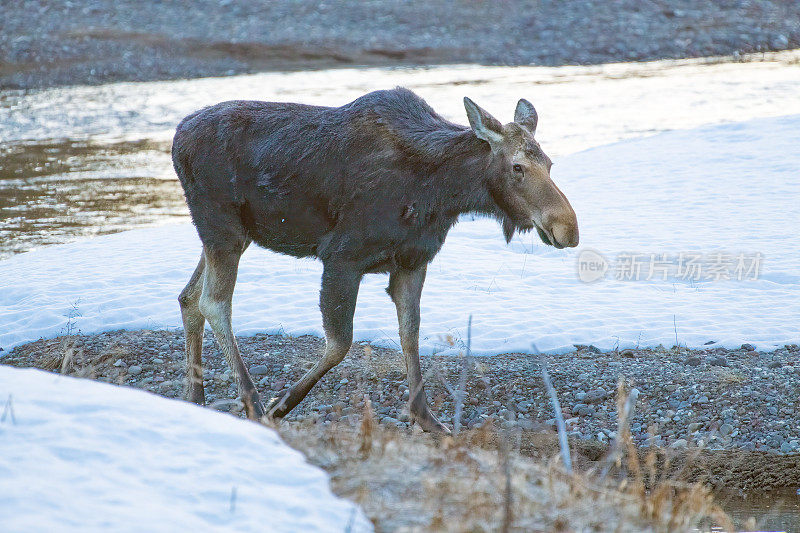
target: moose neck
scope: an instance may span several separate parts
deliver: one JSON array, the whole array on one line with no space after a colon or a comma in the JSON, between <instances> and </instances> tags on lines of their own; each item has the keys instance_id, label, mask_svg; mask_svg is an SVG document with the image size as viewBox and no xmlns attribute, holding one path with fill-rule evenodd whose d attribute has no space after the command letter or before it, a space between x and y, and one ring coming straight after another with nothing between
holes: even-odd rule
<instances>
[{"instance_id":1,"label":"moose neck","mask_svg":"<svg viewBox=\"0 0 800 533\"><path fill-rule=\"evenodd\" d=\"M444 209L451 215L456 216L461 214L474 212L495 216L501 216L499 208L492 198L487 181L497 170L493 168L496 164L488 143L477 138L470 128L438 138L440 142L438 166L433 174L437 186L449 194L441 196Z\"/></svg>"}]
</instances>

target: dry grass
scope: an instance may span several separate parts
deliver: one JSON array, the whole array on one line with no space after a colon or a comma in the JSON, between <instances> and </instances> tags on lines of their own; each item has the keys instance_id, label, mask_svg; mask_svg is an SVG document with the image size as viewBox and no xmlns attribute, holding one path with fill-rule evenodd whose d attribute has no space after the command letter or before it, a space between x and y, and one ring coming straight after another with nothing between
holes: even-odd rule
<instances>
[{"instance_id":1,"label":"dry grass","mask_svg":"<svg viewBox=\"0 0 800 533\"><path fill-rule=\"evenodd\" d=\"M627 467L634 475L622 477L622 481L603 479L592 471L567 475L557 457L548 461L538 461L517 453L514 433L499 434L490 426L465 432L458 437L439 438L417 433L410 435L378 426L371 417L371 408L367 402L360 427L341 424L324 427L308 424L282 424L276 428L289 444L303 452L311 461L331 473L333 492L360 504L378 531L605 531L668 532L707 527L712 523L726 530L734 528L729 519L715 503L710 490L701 484L685 484L672 479L659 479L655 460L640 466L635 449L627 455ZM651 476L652 489L646 490L643 469Z\"/></svg>"}]
</instances>

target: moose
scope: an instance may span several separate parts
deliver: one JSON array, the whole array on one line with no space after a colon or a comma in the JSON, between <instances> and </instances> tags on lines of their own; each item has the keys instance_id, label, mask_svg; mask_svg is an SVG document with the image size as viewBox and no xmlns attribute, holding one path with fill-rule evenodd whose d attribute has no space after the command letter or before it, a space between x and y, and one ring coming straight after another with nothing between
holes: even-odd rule
<instances>
[{"instance_id":1,"label":"moose","mask_svg":"<svg viewBox=\"0 0 800 533\"><path fill-rule=\"evenodd\" d=\"M389 273L388 293L395 305L410 391L409 412L424 431L449 432L428 407L419 360L420 299L427 267L442 246L448 233L463 213L480 213L497 219L508 243L516 232L536 230L543 243L558 248L577 246L579 238L576 216L567 198L550 178L551 161L534 138L539 117L532 103L519 99L512 122L504 125L467 97L463 99L470 127L460 126L441 117L421 98L406 88L371 92L339 108L257 101L228 101L191 113L178 124L172 147L172 160L203 247L199 263L179 298L185 333L187 365L187 400L204 404L202 345L207 320L235 376L248 419L285 416L328 371L344 359L353 341L353 317L361 278L368 273ZM253 241L264 248L296 257L317 257L323 264L320 305L326 341L323 357L285 394L264 405L241 356L232 328L232 299L240 257Z\"/></svg>"}]
</instances>

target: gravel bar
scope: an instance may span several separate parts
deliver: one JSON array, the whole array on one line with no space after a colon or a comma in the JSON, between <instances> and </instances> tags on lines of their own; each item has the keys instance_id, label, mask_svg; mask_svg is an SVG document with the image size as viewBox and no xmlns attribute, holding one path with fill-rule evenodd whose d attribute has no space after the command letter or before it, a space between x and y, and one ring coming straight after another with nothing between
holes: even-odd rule
<instances>
[{"instance_id":1,"label":"gravel bar","mask_svg":"<svg viewBox=\"0 0 800 533\"><path fill-rule=\"evenodd\" d=\"M71 85L228 75L249 72L379 65L383 66L470 63L490 65L565 65L725 55L787 49L800 47L800 3L783 0L687 0L657 1L621 0L612 2L539 0L509 0L501 2L404 2L348 0L324 3L310 0L272 2L265 0L171 0L162 2L131 0L4 0L0 20L0 89L24 89Z\"/></svg>"},{"instance_id":2,"label":"gravel bar","mask_svg":"<svg viewBox=\"0 0 800 533\"><path fill-rule=\"evenodd\" d=\"M800 449L800 348L794 344L771 352L757 352L747 344L736 350L717 348L698 350L654 348L602 353L590 345L563 355L543 355L560 401L570 439L605 444L614 438L617 425L616 390L621 379L624 390L639 389L639 397L630 427L635 443L644 447L724 449L795 455ZM68 373L146 389L175 399L182 396L184 385L183 331L138 331L113 332L36 341L0 355L0 362L15 366L61 369L66 355ZM408 429L409 418L405 403L409 394L402 355L394 350L356 343L345 361L323 378L304 401L288 416L288 420L313 420L317 423L356 422L362 410L364 394L369 396L380 423ZM537 358L522 354L506 354L490 357L470 358L462 422L467 429L483 425L489 419L502 428L553 431L555 427L552 407L543 387ZM285 392L322 353L323 340L309 336L296 338L271 335L239 337L242 353L265 399ZM454 356L423 357L430 403L440 419L452 426L455 400L448 389L456 386L464 359ZM206 401L214 409L241 413L233 377L210 334L204 341Z\"/></svg>"}]
</instances>

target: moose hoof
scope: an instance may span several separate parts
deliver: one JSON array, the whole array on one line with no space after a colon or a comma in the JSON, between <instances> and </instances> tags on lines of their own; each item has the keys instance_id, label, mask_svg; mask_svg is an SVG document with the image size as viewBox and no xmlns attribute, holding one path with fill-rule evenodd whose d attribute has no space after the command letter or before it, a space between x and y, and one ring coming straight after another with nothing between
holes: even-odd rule
<instances>
[{"instance_id":1,"label":"moose hoof","mask_svg":"<svg viewBox=\"0 0 800 533\"><path fill-rule=\"evenodd\" d=\"M423 431L438 434L447 435L451 434L450 429L442 423L431 413L428 412L422 415L415 415L414 420L419 424Z\"/></svg>"},{"instance_id":2,"label":"moose hoof","mask_svg":"<svg viewBox=\"0 0 800 533\"><path fill-rule=\"evenodd\" d=\"M248 419L258 421L262 419L267 412L256 390L242 395L242 399L245 409L246 415Z\"/></svg>"},{"instance_id":3,"label":"moose hoof","mask_svg":"<svg viewBox=\"0 0 800 533\"><path fill-rule=\"evenodd\" d=\"M205 399L204 390L202 387L190 389L186 394L187 401L194 403L201 406L205 406Z\"/></svg>"},{"instance_id":4,"label":"moose hoof","mask_svg":"<svg viewBox=\"0 0 800 533\"><path fill-rule=\"evenodd\" d=\"M288 413L289 409L286 403L288 400L288 395L284 395L280 396L274 397L267 403L266 413L268 417L277 419L283 418Z\"/></svg>"}]
</instances>

